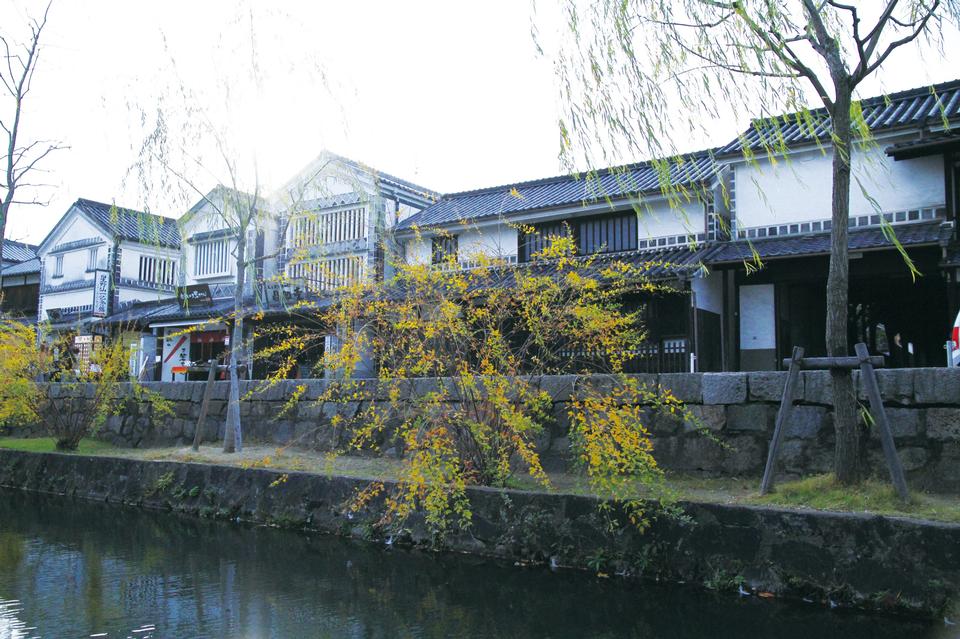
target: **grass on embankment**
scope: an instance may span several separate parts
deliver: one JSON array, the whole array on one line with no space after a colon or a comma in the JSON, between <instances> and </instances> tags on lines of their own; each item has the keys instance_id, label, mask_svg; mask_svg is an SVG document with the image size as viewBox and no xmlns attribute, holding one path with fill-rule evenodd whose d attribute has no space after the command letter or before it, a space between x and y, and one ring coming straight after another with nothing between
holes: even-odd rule
<instances>
[{"instance_id":1,"label":"grass on embankment","mask_svg":"<svg viewBox=\"0 0 960 639\"><path fill-rule=\"evenodd\" d=\"M796 481L777 484L774 493L762 497L758 494L759 478L706 478L670 473L666 480L676 499L733 504L772 506L846 512L863 512L960 523L960 497L953 495L936 495L912 490L910 503L901 503L888 482L872 479L855 488L841 487L831 475L820 475ZM115 447L107 443L89 439L81 441L78 454L109 455L153 461L174 461L215 464L374 479L393 479L400 475L401 460L383 457L333 456L325 453L289 447L279 447L261 444L248 444L241 453L225 454L217 445L204 445L196 453L188 447L131 449ZM585 478L577 474L551 473L551 491L588 495L593 493ZM32 452L56 452L53 438L0 438L0 447ZM508 485L512 488L522 490L545 490L529 477L518 473ZM637 491L641 495L645 491L638 484Z\"/></svg>"},{"instance_id":2,"label":"grass on embankment","mask_svg":"<svg viewBox=\"0 0 960 639\"><path fill-rule=\"evenodd\" d=\"M841 486L832 474L815 476L778 485L773 493L764 496L754 495L748 499L749 503L807 508L832 511L857 512L905 516L927 519L960 523L960 497L928 494L912 490L909 502L905 503L900 501L891 484L870 478L856 487Z\"/></svg>"},{"instance_id":3,"label":"grass on embankment","mask_svg":"<svg viewBox=\"0 0 960 639\"><path fill-rule=\"evenodd\" d=\"M62 452L94 455L117 451L116 447L109 443L90 439L81 440L76 451L66 451L56 450L55 439L51 437L31 438L0 438L0 448L10 449L29 452Z\"/></svg>"}]
</instances>

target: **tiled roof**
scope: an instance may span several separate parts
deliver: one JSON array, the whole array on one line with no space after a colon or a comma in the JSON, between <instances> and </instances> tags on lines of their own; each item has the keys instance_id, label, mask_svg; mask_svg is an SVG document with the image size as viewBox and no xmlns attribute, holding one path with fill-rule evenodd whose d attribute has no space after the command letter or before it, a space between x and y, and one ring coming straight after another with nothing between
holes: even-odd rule
<instances>
[{"instance_id":1,"label":"tiled roof","mask_svg":"<svg viewBox=\"0 0 960 639\"><path fill-rule=\"evenodd\" d=\"M37 246L7 239L3 239L2 261L7 262L23 262L37 258L36 250Z\"/></svg>"},{"instance_id":2,"label":"tiled roof","mask_svg":"<svg viewBox=\"0 0 960 639\"><path fill-rule=\"evenodd\" d=\"M960 133L955 129L945 132L925 135L919 138L897 143L885 149L886 154L898 160L933 154L940 154L950 151L960 150Z\"/></svg>"},{"instance_id":3,"label":"tiled roof","mask_svg":"<svg viewBox=\"0 0 960 639\"><path fill-rule=\"evenodd\" d=\"M81 198L73 205L112 233L116 238L125 240L174 248L180 248L180 235L176 220L154 214L119 207Z\"/></svg>"},{"instance_id":4,"label":"tiled roof","mask_svg":"<svg viewBox=\"0 0 960 639\"><path fill-rule=\"evenodd\" d=\"M946 120L952 121L960 119L960 79L926 87L920 87L883 96L876 96L864 99L860 103L865 121L872 132L907 127L916 127L926 125L941 125ZM770 148L801 146L818 140L829 139L831 128L830 119L825 108L811 110L805 114L794 113L755 120L749 129L736 139L719 150L717 156L742 154L745 147L755 152Z\"/></svg>"},{"instance_id":5,"label":"tiled roof","mask_svg":"<svg viewBox=\"0 0 960 639\"><path fill-rule=\"evenodd\" d=\"M401 230L416 226L425 227L456 223L465 220L473 221L500 215L512 214L594 202L603 202L606 198L617 199L635 195L661 192L664 167L655 162L645 162L625 166L603 169L592 175L566 175L446 195L438 202L401 222L397 228ZM701 151L669 161L669 180L674 186L690 185L710 180L716 172L712 151Z\"/></svg>"},{"instance_id":6,"label":"tiled roof","mask_svg":"<svg viewBox=\"0 0 960 639\"><path fill-rule=\"evenodd\" d=\"M746 261L754 259L754 249L761 259L829 254L831 237L829 232L821 233L758 239L750 241L742 240L718 244L719 250L710 256L706 261L712 264ZM911 246L943 243L949 240L953 230L952 225L938 221L907 224L900 224L892 226L900 243L904 246ZM893 247L892 242L885 237L880 227L850 229L848 237L848 246L850 250L863 250Z\"/></svg>"},{"instance_id":7,"label":"tiled roof","mask_svg":"<svg viewBox=\"0 0 960 639\"><path fill-rule=\"evenodd\" d=\"M412 194L431 200L439 199L440 194L432 190L422 186L381 171L357 161L328 151L330 156L334 157L342 164L358 170L372 173L380 182L389 184L407 191Z\"/></svg>"},{"instance_id":8,"label":"tiled roof","mask_svg":"<svg viewBox=\"0 0 960 639\"><path fill-rule=\"evenodd\" d=\"M207 319L226 318L233 314L234 302L233 297L220 297L217 290L211 287L214 297L210 305L194 305L183 310L175 298L142 302L138 301L127 304L101 321L110 324L136 324L144 326L154 323L167 321L190 320L202 321ZM247 314L262 313L267 316L286 313L288 306L278 302L266 304L258 303L251 297L247 296L244 300ZM322 307L330 303L328 298L309 296L309 301L316 307Z\"/></svg>"},{"instance_id":9,"label":"tiled roof","mask_svg":"<svg viewBox=\"0 0 960 639\"><path fill-rule=\"evenodd\" d=\"M22 275L40 272L41 266L39 258L33 258L13 265L3 270L3 275L5 276Z\"/></svg>"}]
</instances>

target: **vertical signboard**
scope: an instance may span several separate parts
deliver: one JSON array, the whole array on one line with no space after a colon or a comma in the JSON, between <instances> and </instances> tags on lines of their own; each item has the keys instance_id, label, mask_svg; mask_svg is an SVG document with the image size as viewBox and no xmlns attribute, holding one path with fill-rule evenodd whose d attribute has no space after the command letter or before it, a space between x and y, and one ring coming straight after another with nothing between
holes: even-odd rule
<instances>
[{"instance_id":1,"label":"vertical signboard","mask_svg":"<svg viewBox=\"0 0 960 639\"><path fill-rule=\"evenodd\" d=\"M110 273L106 270L97 270L95 274L92 313L93 317L104 317L108 314L110 294Z\"/></svg>"},{"instance_id":2,"label":"vertical signboard","mask_svg":"<svg viewBox=\"0 0 960 639\"><path fill-rule=\"evenodd\" d=\"M187 381L186 369L190 364L189 356L190 340L190 333L185 331L185 327L170 327L165 329L165 334L163 342L163 350L161 374L161 381Z\"/></svg>"}]
</instances>

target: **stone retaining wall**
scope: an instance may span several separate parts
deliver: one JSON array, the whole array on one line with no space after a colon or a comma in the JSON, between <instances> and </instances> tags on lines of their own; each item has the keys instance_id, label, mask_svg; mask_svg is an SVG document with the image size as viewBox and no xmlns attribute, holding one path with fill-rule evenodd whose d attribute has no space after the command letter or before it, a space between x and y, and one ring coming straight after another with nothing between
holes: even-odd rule
<instances>
[{"instance_id":1,"label":"stone retaining wall","mask_svg":"<svg viewBox=\"0 0 960 639\"><path fill-rule=\"evenodd\" d=\"M960 587L960 525L877 516L696 503L680 503L686 518L660 516L644 534L628 525L610 530L606 516L600 517L597 499L582 496L473 488L468 491L473 522L468 532L447 535L439 545L416 517L405 523L405 532L389 538L393 541L521 561L593 570L630 578L651 578L799 598L822 604L919 613L940 618ZM346 504L369 480L260 469L72 455L27 453L0 449L0 487L34 491L223 519L240 520L382 541L387 533L376 525L382 514L378 503L354 513Z\"/></svg>"},{"instance_id":2,"label":"stone retaining wall","mask_svg":"<svg viewBox=\"0 0 960 639\"><path fill-rule=\"evenodd\" d=\"M694 431L691 425L667 416L650 415L649 422L658 459L668 469L714 476L755 476L762 473L786 374L782 372L663 374L639 376L648 384L660 384L674 392L723 446ZM960 368L878 370L879 383L900 455L912 486L944 491L960 491ZM330 427L330 418L337 413L349 420L361 410L361 402L319 404L316 400L327 386L325 380L295 380L260 391L256 382L243 382L241 412L246 440L282 444L293 441L322 450L346 441L345 434ZM789 477L830 471L833 456L832 395L827 371L802 372L798 394L802 399L793 414L782 450L780 474ZM112 418L100 436L121 446L183 445L192 440L206 382L146 383L173 403L175 416L154 427L145 417ZM568 444L566 433L568 403L577 385L577 376L542 377L538 383L554 397L554 420L540 444L548 467L564 465ZM217 381L203 439L211 441L222 438L228 383ZM869 468L882 476L886 472L876 431L864 429ZM436 388L437 380L413 380L404 386L405 392L417 394ZM279 416L287 400L301 384L305 389L295 408ZM370 379L369 397L382 401ZM860 388L861 402L867 404Z\"/></svg>"}]
</instances>

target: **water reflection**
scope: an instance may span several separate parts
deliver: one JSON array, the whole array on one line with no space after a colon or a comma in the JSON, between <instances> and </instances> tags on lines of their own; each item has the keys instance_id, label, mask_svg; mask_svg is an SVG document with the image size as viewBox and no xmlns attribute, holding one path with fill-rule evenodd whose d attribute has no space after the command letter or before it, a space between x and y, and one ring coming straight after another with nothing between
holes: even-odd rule
<instances>
[{"instance_id":1,"label":"water reflection","mask_svg":"<svg viewBox=\"0 0 960 639\"><path fill-rule=\"evenodd\" d=\"M622 637L686 639L764 637L815 639L946 636L919 623L847 614L833 614L811 607L782 605L775 602L710 595L694 589L630 586L618 581L597 581L579 574L515 568L464 557L438 556L377 548L340 539L242 527L50 497L0 491L0 638L130 637L140 639L167 637L366 637Z\"/></svg>"}]
</instances>

